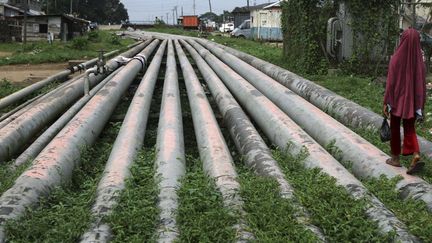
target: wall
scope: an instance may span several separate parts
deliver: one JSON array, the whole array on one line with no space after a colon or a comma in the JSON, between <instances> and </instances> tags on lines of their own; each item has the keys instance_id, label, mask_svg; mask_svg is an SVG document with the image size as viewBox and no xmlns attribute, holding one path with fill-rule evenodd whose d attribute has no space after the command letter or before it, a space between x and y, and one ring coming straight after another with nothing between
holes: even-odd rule
<instances>
[{"instance_id":1,"label":"wall","mask_svg":"<svg viewBox=\"0 0 432 243\"><path fill-rule=\"evenodd\" d=\"M252 38L255 39L267 41L282 41L283 37L281 25L281 18L282 12L281 8L274 8L270 9L257 10L251 12L251 28Z\"/></svg>"},{"instance_id":2,"label":"wall","mask_svg":"<svg viewBox=\"0 0 432 243\"><path fill-rule=\"evenodd\" d=\"M235 13L234 16L234 28L236 28L244 22L244 20L247 20L251 18L251 14L248 12L246 13Z\"/></svg>"}]
</instances>

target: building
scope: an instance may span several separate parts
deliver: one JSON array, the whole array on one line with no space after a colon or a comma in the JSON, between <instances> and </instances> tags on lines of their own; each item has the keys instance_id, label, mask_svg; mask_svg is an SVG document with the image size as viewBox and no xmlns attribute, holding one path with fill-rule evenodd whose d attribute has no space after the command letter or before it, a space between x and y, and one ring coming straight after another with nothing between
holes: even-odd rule
<instances>
[{"instance_id":1,"label":"building","mask_svg":"<svg viewBox=\"0 0 432 243\"><path fill-rule=\"evenodd\" d=\"M281 5L281 1L279 1L271 4L267 4L264 8L252 10L250 15L251 23L251 37L256 40L273 41L283 41L283 36L281 23L282 11Z\"/></svg>"},{"instance_id":2,"label":"building","mask_svg":"<svg viewBox=\"0 0 432 243\"><path fill-rule=\"evenodd\" d=\"M54 41L55 39L66 41L78 36L82 35L88 31L89 26L90 22L89 21L64 14L57 14L53 15L47 15L27 16L27 40L31 41L46 40L48 32L54 34ZM23 19L23 16L17 16L12 18L17 20L22 23Z\"/></svg>"},{"instance_id":3,"label":"building","mask_svg":"<svg viewBox=\"0 0 432 243\"><path fill-rule=\"evenodd\" d=\"M0 16L1 18L10 17L16 16L25 14L24 13L25 5L25 0L0 0ZM41 11L41 1L37 0L27 0L28 2L28 9L27 14L32 16L37 15L42 15L45 13Z\"/></svg>"},{"instance_id":4,"label":"building","mask_svg":"<svg viewBox=\"0 0 432 243\"><path fill-rule=\"evenodd\" d=\"M234 28L236 28L240 25L246 20L250 19L251 17L251 13L252 11L261 9L270 4L268 3L264 4L263 4L251 6L236 7L232 12L232 13L234 20Z\"/></svg>"}]
</instances>

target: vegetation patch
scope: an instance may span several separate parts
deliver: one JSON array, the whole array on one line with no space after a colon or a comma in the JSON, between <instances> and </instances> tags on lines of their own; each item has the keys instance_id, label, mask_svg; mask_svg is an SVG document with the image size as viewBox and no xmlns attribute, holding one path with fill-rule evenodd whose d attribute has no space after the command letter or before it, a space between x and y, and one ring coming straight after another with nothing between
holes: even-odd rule
<instances>
[{"instance_id":1,"label":"vegetation patch","mask_svg":"<svg viewBox=\"0 0 432 243\"><path fill-rule=\"evenodd\" d=\"M295 195L303 206L308 209L311 215L312 224L320 227L329 242L380 242L389 241L393 238L393 234L383 235L379 232L377 223L370 220L366 215L365 210L366 202L361 200L354 200L346 191L343 187L336 185L335 179L322 173L319 169L304 169L301 156L296 158L278 150L274 150L274 157L278 162L289 180L295 189Z\"/></svg>"},{"instance_id":2,"label":"vegetation patch","mask_svg":"<svg viewBox=\"0 0 432 243\"><path fill-rule=\"evenodd\" d=\"M178 211L177 221L180 232L180 242L232 242L235 238L235 231L233 227L237 222L235 214L228 209L224 207L221 194L216 188L213 180L208 177L204 172L202 168L202 164L199 159L187 156L186 160L187 168L187 173L185 177L181 182L182 186L178 192L180 205Z\"/></svg>"},{"instance_id":3,"label":"vegetation patch","mask_svg":"<svg viewBox=\"0 0 432 243\"><path fill-rule=\"evenodd\" d=\"M258 176L251 171L244 168L240 165L238 170L239 174L239 180L241 187L241 195L244 201L244 208L246 212L246 223L250 228L255 237L258 242L316 242L317 238L313 233L298 223L295 217L296 213L296 209L292 205L292 201L281 197L277 181L271 178L263 177Z\"/></svg>"},{"instance_id":4,"label":"vegetation patch","mask_svg":"<svg viewBox=\"0 0 432 243\"><path fill-rule=\"evenodd\" d=\"M408 199L402 200L395 189L396 185L400 178L397 178L390 180L384 177L377 179L373 179L364 181L365 184L373 194L377 196L400 220L406 224L410 232L424 242L428 242L431 240L432 228L432 217L425 203L419 200Z\"/></svg>"},{"instance_id":5,"label":"vegetation patch","mask_svg":"<svg viewBox=\"0 0 432 243\"><path fill-rule=\"evenodd\" d=\"M34 42L24 45L21 43L0 43L0 51L9 51L14 53L9 57L0 58L0 65L19 64L35 64L53 62L62 62L74 59L90 59L98 56L98 52L101 50L108 52L124 47L133 43L133 39L121 39L116 36L114 38L115 33L107 31L99 31L95 32L91 32L85 36L82 37L78 37L67 43L58 41L56 41L51 45L43 41Z\"/></svg>"},{"instance_id":6,"label":"vegetation patch","mask_svg":"<svg viewBox=\"0 0 432 243\"><path fill-rule=\"evenodd\" d=\"M154 176L156 172L154 166L155 155L154 150L147 150L145 149L140 152L131 169L131 176L127 181L126 188L121 194L119 203L115 208L113 214L108 217L105 221L112 227L113 235L112 242L151 242L155 241L155 233L159 220L159 210L157 207L158 195L159 191Z\"/></svg>"}]
</instances>

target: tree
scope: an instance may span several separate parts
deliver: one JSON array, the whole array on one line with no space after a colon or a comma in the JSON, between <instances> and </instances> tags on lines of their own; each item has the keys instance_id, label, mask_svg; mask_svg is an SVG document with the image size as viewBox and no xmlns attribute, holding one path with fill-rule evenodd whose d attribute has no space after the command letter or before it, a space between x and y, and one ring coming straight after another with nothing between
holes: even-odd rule
<instances>
[{"instance_id":1,"label":"tree","mask_svg":"<svg viewBox=\"0 0 432 243\"><path fill-rule=\"evenodd\" d=\"M119 24L122 22L126 22L129 18L127 10L124 5L124 4L117 0L73 0L72 4L72 8L74 15L78 16L78 17L102 24ZM49 1L48 8L49 6L48 12L51 14L62 14L70 12L70 6L71 0L55 0L57 4L53 4L53 0L44 0L44 9L47 9L47 1Z\"/></svg>"}]
</instances>

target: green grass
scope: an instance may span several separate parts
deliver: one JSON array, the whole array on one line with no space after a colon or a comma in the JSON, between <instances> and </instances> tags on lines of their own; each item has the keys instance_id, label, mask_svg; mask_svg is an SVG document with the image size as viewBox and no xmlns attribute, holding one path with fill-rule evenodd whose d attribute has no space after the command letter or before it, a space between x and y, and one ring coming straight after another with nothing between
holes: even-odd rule
<instances>
[{"instance_id":1,"label":"green grass","mask_svg":"<svg viewBox=\"0 0 432 243\"><path fill-rule=\"evenodd\" d=\"M0 65L19 64L34 64L54 62L61 62L73 59L90 59L98 56L98 50L105 50L106 52L125 47L128 45L133 43L134 41L130 39L122 39L118 44L116 37L112 37L114 33L106 31L98 31L98 37L79 37L75 42L81 39L85 39L85 41L80 43L88 42L87 48L81 48L72 41L66 43L57 41L50 45L46 41L30 42L25 46L21 43L0 43L0 51L12 52L12 56L0 58ZM90 34L90 36L94 36L94 34Z\"/></svg>"},{"instance_id":2,"label":"green grass","mask_svg":"<svg viewBox=\"0 0 432 243\"><path fill-rule=\"evenodd\" d=\"M244 168L240 165L238 170L239 176L239 182L241 186L241 195L244 201L244 208L246 212L246 223L250 228L255 237L258 242L316 242L317 240L314 234L298 223L295 217L296 210L291 201L287 199L283 199L280 195L278 184L274 179L258 176L251 171Z\"/></svg>"},{"instance_id":3,"label":"green grass","mask_svg":"<svg viewBox=\"0 0 432 243\"><path fill-rule=\"evenodd\" d=\"M317 169L303 169L302 158L294 158L275 149L273 157L277 160L288 179L295 189L295 194L301 204L307 208L311 214L312 223L322 229L324 234L327 238L328 242L382 242L391 240L393 236L391 234L387 235L382 235L378 232L376 223L368 219L365 213L365 202L360 200L355 200L348 194L344 188L335 184L335 179L322 173Z\"/></svg>"},{"instance_id":4,"label":"green grass","mask_svg":"<svg viewBox=\"0 0 432 243\"><path fill-rule=\"evenodd\" d=\"M182 185L178 192L179 198L179 204L177 220L180 233L179 242L232 242L235 238L235 232L232 226L237 223L237 219L231 211L223 206L222 196L216 188L214 182L205 175L202 168L202 164L199 159L187 155L187 173L181 183Z\"/></svg>"},{"instance_id":5,"label":"green grass","mask_svg":"<svg viewBox=\"0 0 432 243\"><path fill-rule=\"evenodd\" d=\"M156 182L154 178L155 173L154 162L155 157L154 150L143 149L139 154L134 164L131 169L131 176L127 181L126 188L121 194L119 203L115 208L113 214L109 216L106 220L112 229L114 238L111 240L114 242L155 242L155 231L159 221L159 210L156 205L158 200L158 190Z\"/></svg>"},{"instance_id":6,"label":"green grass","mask_svg":"<svg viewBox=\"0 0 432 243\"><path fill-rule=\"evenodd\" d=\"M8 239L12 242L73 242L78 241L83 232L88 228L91 218L90 210L98 183L106 162L110 153L112 146L121 124L110 124L104 131L96 144L90 148L84 150L81 161L81 166L74 171L71 183L61 188L55 189L48 198L41 200L36 209L31 209L20 219L16 221L12 221L7 224Z\"/></svg>"},{"instance_id":7,"label":"green grass","mask_svg":"<svg viewBox=\"0 0 432 243\"><path fill-rule=\"evenodd\" d=\"M5 79L1 79L3 80L0 80L0 98L2 98L15 92L25 87L25 85L21 84L15 84Z\"/></svg>"},{"instance_id":8,"label":"green grass","mask_svg":"<svg viewBox=\"0 0 432 243\"><path fill-rule=\"evenodd\" d=\"M396 216L399 219L406 224L410 232L424 242L430 242L432 234L432 216L428 210L426 205L422 201L410 199L402 200L396 191L395 192L396 184L399 179L397 178L390 180L384 177L377 179L365 180L364 183L370 191L380 199Z\"/></svg>"}]
</instances>

